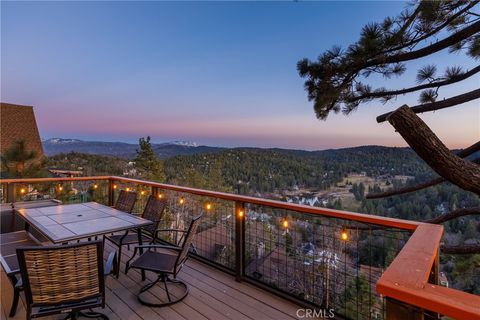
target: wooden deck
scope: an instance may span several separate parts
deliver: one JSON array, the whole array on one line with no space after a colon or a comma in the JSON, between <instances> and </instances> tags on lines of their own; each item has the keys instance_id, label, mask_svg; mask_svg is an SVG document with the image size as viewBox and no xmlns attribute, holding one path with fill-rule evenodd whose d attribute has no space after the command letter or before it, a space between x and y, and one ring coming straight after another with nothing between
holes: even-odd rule
<instances>
[{"instance_id":1,"label":"wooden deck","mask_svg":"<svg viewBox=\"0 0 480 320\"><path fill-rule=\"evenodd\" d=\"M131 255L133 250L127 251L125 246L124 254L122 254L122 272L118 280L112 276L108 277L106 283L106 298L107 306L103 311L111 320L124 319L132 320L149 319L192 319L196 320L209 319L219 320L224 319L297 319L296 314L298 306L279 297L249 284L236 282L234 277L190 258L178 276L189 285L189 295L181 302L169 307L159 308L152 308L141 305L136 299L136 295L142 284L140 273L133 269L126 276L123 272L125 262ZM1 279L1 319L25 319L26 315L23 298L19 304L15 318L8 318L13 291L10 283L2 270ZM149 298L156 299L162 299L164 291L159 284L154 289L150 290ZM43 319L62 319L62 316L42 318ZM107 244L106 253L115 249ZM147 279L154 279L155 275L147 273Z\"/></svg>"}]
</instances>

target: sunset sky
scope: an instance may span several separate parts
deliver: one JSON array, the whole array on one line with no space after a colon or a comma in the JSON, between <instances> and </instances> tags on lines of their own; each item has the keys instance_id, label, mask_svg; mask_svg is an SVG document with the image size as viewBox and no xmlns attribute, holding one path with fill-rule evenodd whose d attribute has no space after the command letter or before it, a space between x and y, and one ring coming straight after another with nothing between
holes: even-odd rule
<instances>
[{"instance_id":1,"label":"sunset sky","mask_svg":"<svg viewBox=\"0 0 480 320\"><path fill-rule=\"evenodd\" d=\"M378 102L362 106L350 116L332 115L325 121L317 120L296 70L297 60L306 57L314 60L320 53L334 45L346 46L357 40L362 26L369 22L382 20L385 16L398 14L407 4L395 1L359 2L75 2L1 2L1 101L34 106L42 138L60 137L93 140L136 142L140 136L150 135L153 141L191 140L204 145L278 147L310 150L374 144L378 145L405 146L404 142L388 123L376 124L375 116L405 104L415 105L417 96L403 96L385 106ZM480 139L480 108L479 101L421 116L450 148L465 147ZM416 68L435 62L441 72L449 65L461 65L470 68L476 63L462 56L442 52L433 57L408 64L409 72L400 79L374 80L373 84L396 88L414 83ZM442 98L480 87L479 75L467 81L440 92Z\"/></svg>"}]
</instances>

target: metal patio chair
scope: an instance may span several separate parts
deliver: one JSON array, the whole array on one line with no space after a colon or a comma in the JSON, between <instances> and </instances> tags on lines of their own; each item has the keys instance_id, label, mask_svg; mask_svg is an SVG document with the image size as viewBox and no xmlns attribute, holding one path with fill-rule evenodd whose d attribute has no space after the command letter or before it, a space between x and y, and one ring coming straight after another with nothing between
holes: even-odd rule
<instances>
[{"instance_id":1,"label":"metal patio chair","mask_svg":"<svg viewBox=\"0 0 480 320\"><path fill-rule=\"evenodd\" d=\"M174 231L186 233L181 246L154 244L135 247L133 255L127 262L126 267L126 273L132 268L144 271L150 271L157 274L157 279L141 288L137 298L143 304L152 307L161 307L168 306L181 301L188 295L188 287L186 283L176 278L181 269L187 260L189 251L195 236L202 214L193 218L187 230L182 230L172 229ZM159 282L163 282L165 289L168 301L161 303L150 302L143 298L142 294L155 286ZM169 288L172 284L182 287L181 293L177 293L173 299ZM140 249L148 249L135 260L131 263ZM172 230L159 230L156 232L167 231L172 231Z\"/></svg>"},{"instance_id":2,"label":"metal patio chair","mask_svg":"<svg viewBox=\"0 0 480 320\"><path fill-rule=\"evenodd\" d=\"M132 212L137 199L137 194L138 193L129 191L121 190L114 206L115 209L125 212L130 213Z\"/></svg>"},{"instance_id":3,"label":"metal patio chair","mask_svg":"<svg viewBox=\"0 0 480 320\"><path fill-rule=\"evenodd\" d=\"M157 234L156 231L161 220L164 214L164 210L166 206L166 199L160 199L150 194L141 217L153 222L153 224L142 228L141 229L142 242L155 242ZM139 242L138 236L138 232L132 233L131 230L127 230L124 234L105 235L104 238L113 244L118 247L117 254L117 265L120 266L122 250L122 246L127 245L135 244ZM118 267L116 276L118 279L120 271Z\"/></svg>"},{"instance_id":4,"label":"metal patio chair","mask_svg":"<svg viewBox=\"0 0 480 320\"><path fill-rule=\"evenodd\" d=\"M114 251L109 255L105 267L106 272L104 272L103 257L103 246L101 240L70 245L38 247L25 247L16 249L26 299L27 319L42 317L57 314L66 314L68 319L76 319L80 316L95 318L109 319L105 314L93 312L89 309L98 307L105 308L105 283L104 276L109 273L116 260ZM87 308L91 311L84 312Z\"/></svg>"}]
</instances>

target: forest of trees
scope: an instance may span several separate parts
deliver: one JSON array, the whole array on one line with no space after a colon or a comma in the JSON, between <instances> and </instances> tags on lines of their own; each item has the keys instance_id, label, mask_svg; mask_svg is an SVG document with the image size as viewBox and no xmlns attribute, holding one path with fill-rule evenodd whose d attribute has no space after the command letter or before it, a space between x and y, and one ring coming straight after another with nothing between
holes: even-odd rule
<instances>
[{"instance_id":1,"label":"forest of trees","mask_svg":"<svg viewBox=\"0 0 480 320\"><path fill-rule=\"evenodd\" d=\"M393 175L406 175L419 177L433 176L433 172L408 148L391 148L375 146L311 152L293 150L244 148L230 149L222 152L173 157L165 161L164 167L167 182L200 188L206 188L213 175L221 175L223 188L240 194L273 193L296 187L316 188L320 190L327 189L339 182L350 172L365 172L367 176Z\"/></svg>"},{"instance_id":2,"label":"forest of trees","mask_svg":"<svg viewBox=\"0 0 480 320\"><path fill-rule=\"evenodd\" d=\"M45 166L48 168L55 168L67 170L82 171L84 176L103 175L122 175L128 163L128 160L118 157L71 152L72 153L60 154L46 158Z\"/></svg>"}]
</instances>

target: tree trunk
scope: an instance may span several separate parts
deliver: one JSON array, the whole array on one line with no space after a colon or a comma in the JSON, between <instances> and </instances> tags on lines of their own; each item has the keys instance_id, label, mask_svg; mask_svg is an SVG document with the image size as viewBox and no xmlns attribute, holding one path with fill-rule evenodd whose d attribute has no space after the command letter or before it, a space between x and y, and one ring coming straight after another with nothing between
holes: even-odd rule
<instances>
[{"instance_id":1,"label":"tree trunk","mask_svg":"<svg viewBox=\"0 0 480 320\"><path fill-rule=\"evenodd\" d=\"M422 120L406 105L404 105L392 113L387 119L390 123L400 134L412 149L436 172L442 177L463 189L480 195L480 166L464 160L454 154L448 149Z\"/></svg>"}]
</instances>

